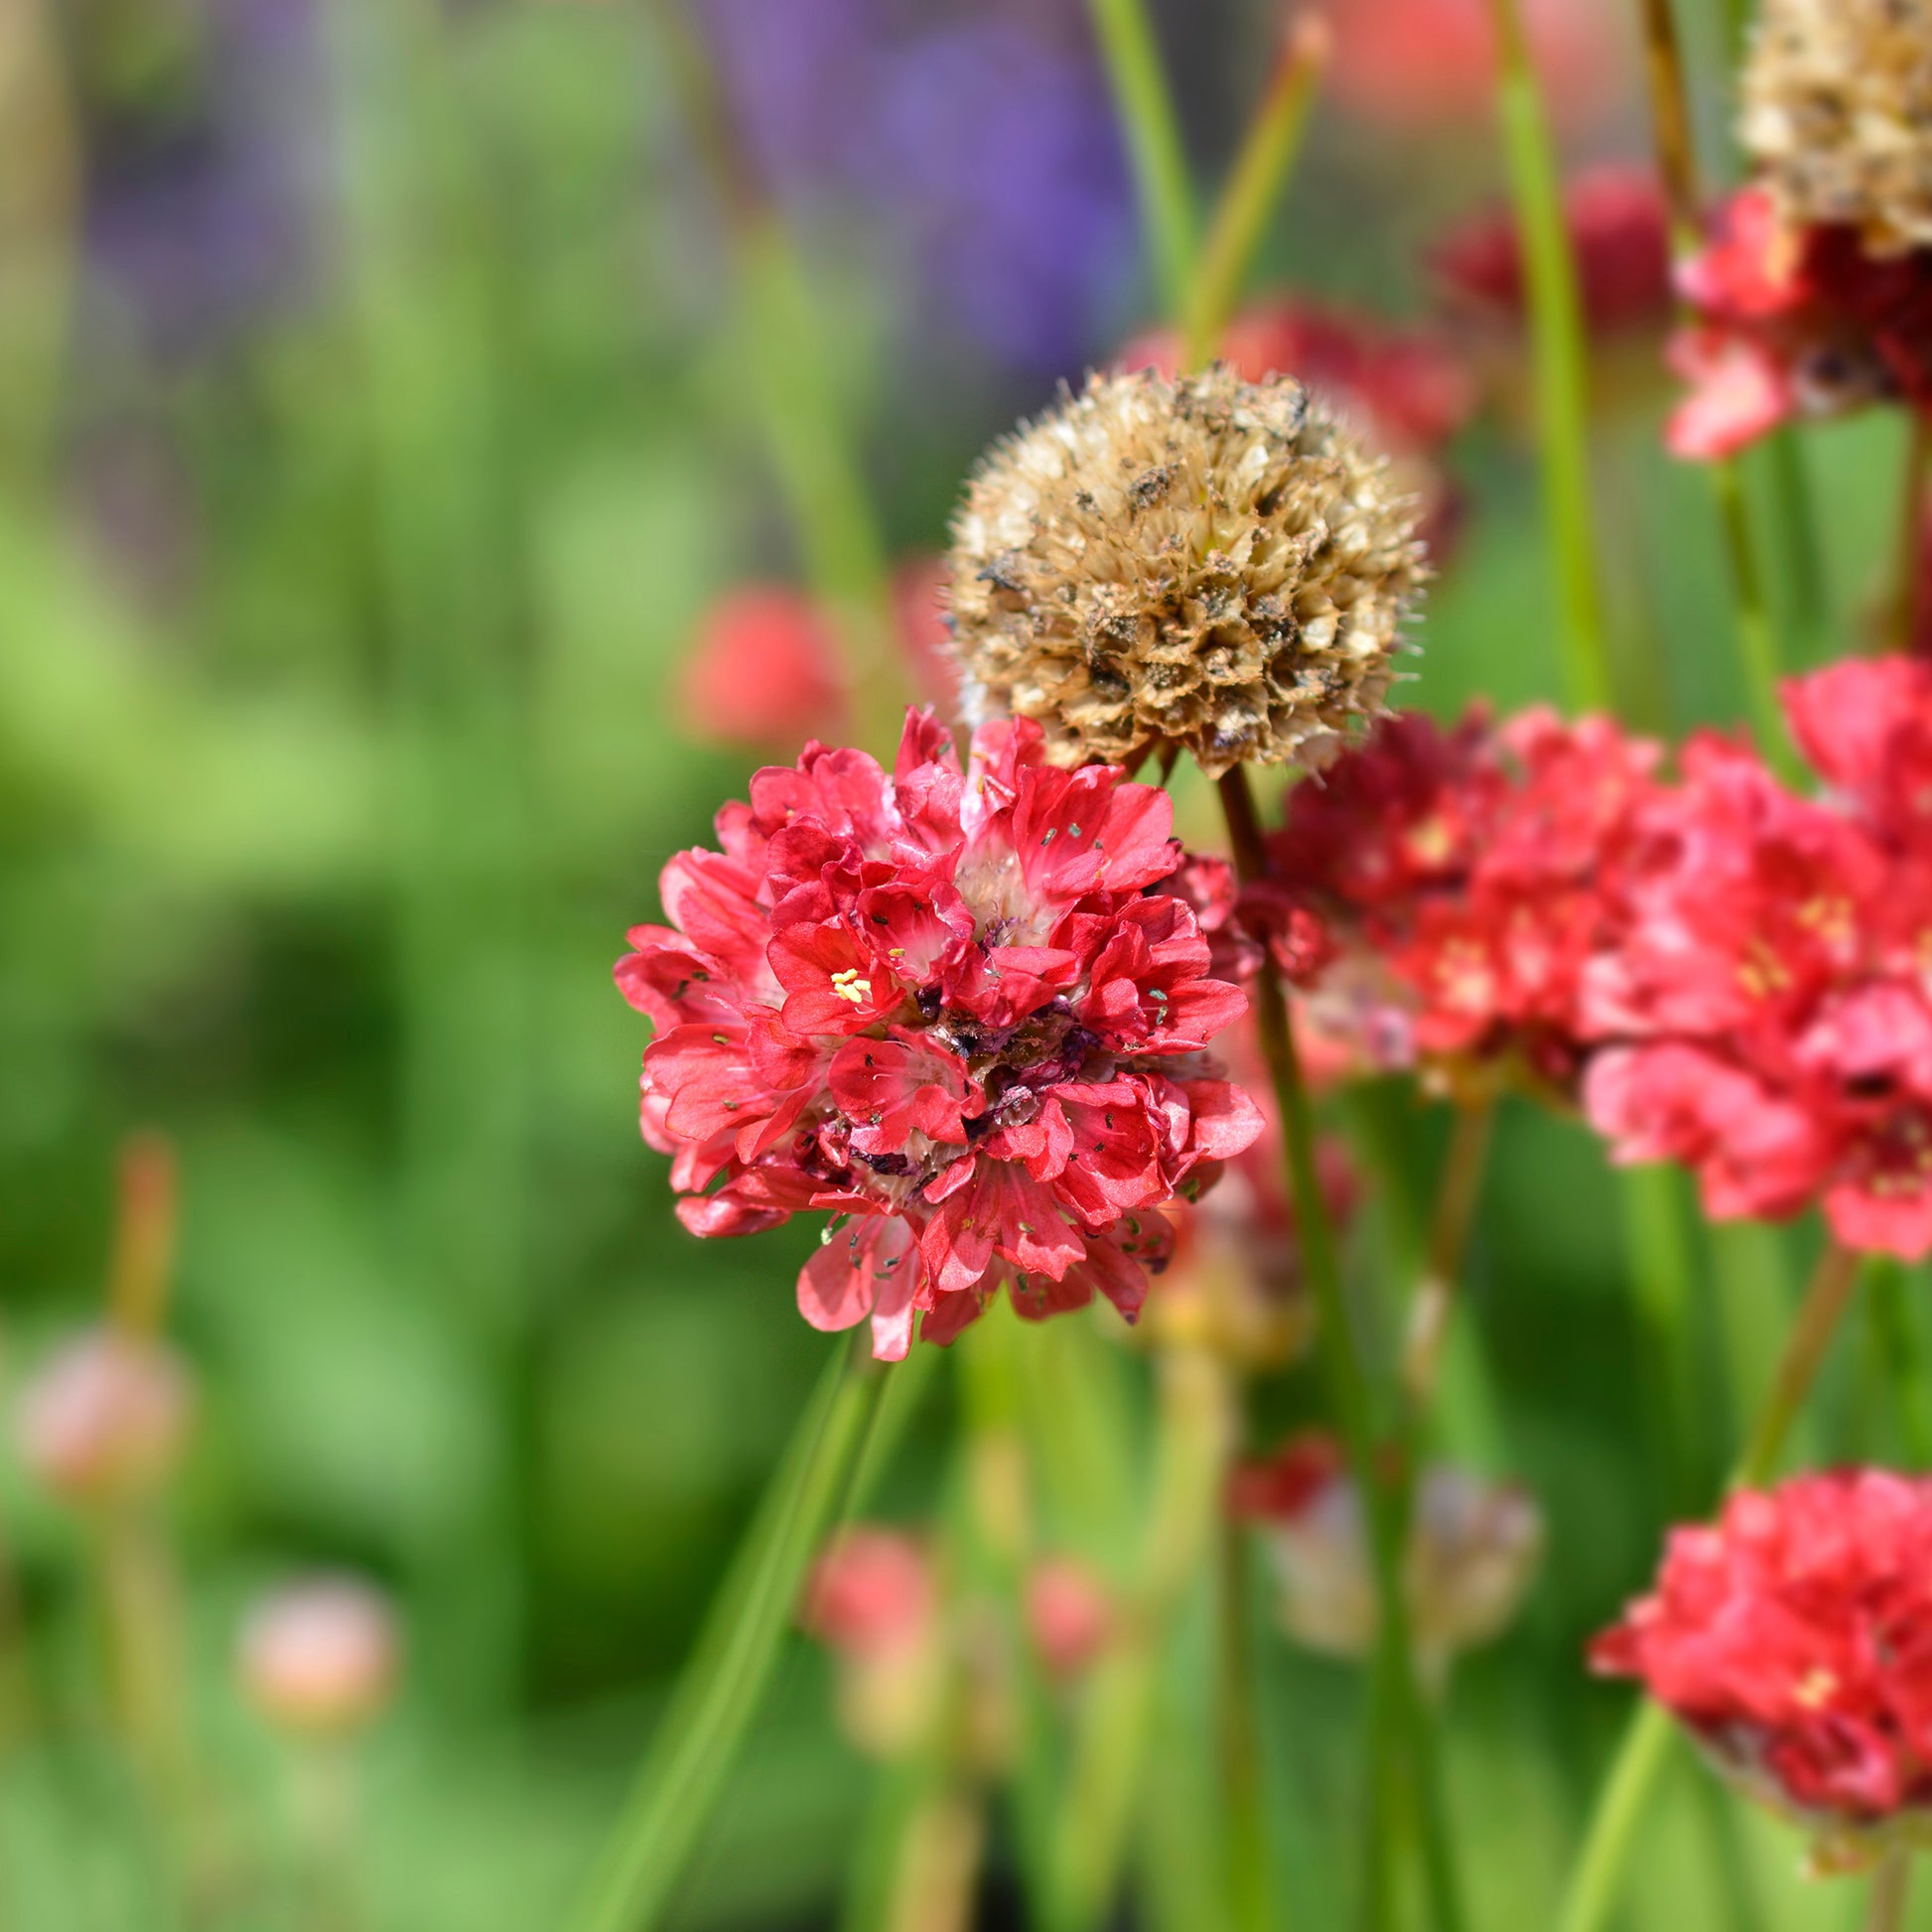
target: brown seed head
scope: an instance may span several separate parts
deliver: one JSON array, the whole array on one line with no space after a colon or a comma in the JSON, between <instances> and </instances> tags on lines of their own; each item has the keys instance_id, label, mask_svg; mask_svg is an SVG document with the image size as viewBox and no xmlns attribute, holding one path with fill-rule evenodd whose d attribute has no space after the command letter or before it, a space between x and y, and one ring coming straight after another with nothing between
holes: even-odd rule
<instances>
[{"instance_id":1,"label":"brown seed head","mask_svg":"<svg viewBox=\"0 0 1932 1932\"><path fill-rule=\"evenodd\" d=\"M1870 253L1887 256L1932 243L1932 0L1765 0L1744 75L1741 139L1764 171L1788 219L1802 223L1843 223L1858 226Z\"/></svg>"},{"instance_id":2,"label":"brown seed head","mask_svg":"<svg viewBox=\"0 0 1932 1932\"><path fill-rule=\"evenodd\" d=\"M1056 762L1138 764L1151 754L1189 751L1211 777L1245 761L1322 763L1351 720L1382 710L1403 619L1425 571L1415 500L1395 492L1386 468L1292 378L1250 384L1222 366L1173 380L1151 370L1090 376L1084 389L993 449L972 478L953 530L951 620L970 711L1037 720Z\"/></svg>"}]
</instances>

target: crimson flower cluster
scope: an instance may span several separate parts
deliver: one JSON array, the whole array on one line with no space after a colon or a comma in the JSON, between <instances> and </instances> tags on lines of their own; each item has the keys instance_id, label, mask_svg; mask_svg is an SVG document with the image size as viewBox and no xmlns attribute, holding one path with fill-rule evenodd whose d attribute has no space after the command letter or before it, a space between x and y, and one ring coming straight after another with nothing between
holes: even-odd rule
<instances>
[{"instance_id":1,"label":"crimson flower cluster","mask_svg":"<svg viewBox=\"0 0 1932 1932\"><path fill-rule=\"evenodd\" d=\"M1713 1217L1788 1215L1816 1198L1844 1244L1917 1259L1932 1249L1932 670L1913 659L1851 660L1784 687L1791 731L1827 789L1817 800L1790 794L1746 751L1711 736L1686 747L1681 783L1658 791L1638 815L1623 877L1626 928L1617 947L1592 965L1586 1022L1606 1042L1584 1083L1587 1111L1625 1160L1675 1159L1696 1169Z\"/></svg>"},{"instance_id":2,"label":"crimson flower cluster","mask_svg":"<svg viewBox=\"0 0 1932 1932\"><path fill-rule=\"evenodd\" d=\"M1595 717L1570 726L1538 708L1497 727L1478 709L1449 731L1417 713L1393 718L1327 768L1321 781L1292 791L1285 826L1270 839L1271 882L1246 908L1249 922L1279 934L1287 916L1314 912L1330 940L1326 951L1303 941L1297 950L1315 964L1307 979L1306 1012L1315 1031L1343 1041L1357 1062L1388 1068L1422 1062L1451 1087L1513 1075L1568 1093L1588 1051L1579 1007L1589 962L1613 938L1615 865L1632 813L1652 787L1659 748Z\"/></svg>"},{"instance_id":3,"label":"crimson flower cluster","mask_svg":"<svg viewBox=\"0 0 1932 1932\"><path fill-rule=\"evenodd\" d=\"M892 776L864 753L809 746L794 768L766 767L716 821L722 851L688 850L667 865L660 884L669 925L634 928L617 980L656 1030L644 1056L641 1119L646 1141L671 1156L682 1223L700 1236L753 1233L814 1208L837 1216L798 1281L799 1310L814 1326L839 1330L870 1316L878 1356L903 1356L917 1315L924 1338L951 1339L1004 1282L1023 1314L1039 1315L1106 1297L1131 1319L1173 1244L1163 1205L1203 1186L1262 1131L1260 1110L1201 1049L1246 1008L1238 987L1209 976L1209 946L1187 901L1162 887L1182 863L1167 794L1106 765L1064 771L1041 760L1042 733L1024 720L982 726L963 774L948 736L929 713L910 713Z\"/></svg>"},{"instance_id":4,"label":"crimson flower cluster","mask_svg":"<svg viewBox=\"0 0 1932 1932\"><path fill-rule=\"evenodd\" d=\"M1735 193L1716 211L1704 249L1680 269L1680 288L1696 319L1673 339L1669 359L1691 388L1666 426L1666 443L1677 456L1703 460L1730 455L1792 417L1836 415L1873 401L1899 400L1918 410L1932 409L1932 248L1879 258L1867 254L1856 226L1833 224L1790 226L1781 219L1768 189L1753 186Z\"/></svg>"},{"instance_id":5,"label":"crimson flower cluster","mask_svg":"<svg viewBox=\"0 0 1932 1932\"><path fill-rule=\"evenodd\" d=\"M1859 1836L1932 1804L1932 1577L1924 1558L1932 1539L1932 1482L1870 1468L1802 1475L1768 1492L1742 1492L1729 1500L1718 1525L1674 1531L1656 1586L1592 1646L1592 1665L1605 1674L1634 1678L1690 1728L1723 1773L1819 1830L1829 1858L1855 1858Z\"/></svg>"}]
</instances>

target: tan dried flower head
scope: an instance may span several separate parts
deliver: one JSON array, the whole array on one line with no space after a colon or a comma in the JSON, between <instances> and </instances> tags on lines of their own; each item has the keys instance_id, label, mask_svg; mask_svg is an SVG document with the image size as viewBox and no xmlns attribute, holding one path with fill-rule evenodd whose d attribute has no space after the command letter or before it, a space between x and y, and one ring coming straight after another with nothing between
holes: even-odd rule
<instances>
[{"instance_id":1,"label":"tan dried flower head","mask_svg":"<svg viewBox=\"0 0 1932 1932\"><path fill-rule=\"evenodd\" d=\"M994 448L972 478L953 529L951 620L970 709L1036 719L1056 762L1139 764L1149 754L1188 750L1212 777L1243 761L1321 763L1350 721L1382 710L1405 613L1425 570L1415 500L1395 491L1385 460L1374 457L1292 378L1251 385L1219 366L1173 381L1151 370L1090 376L1085 388Z\"/></svg>"},{"instance_id":2,"label":"tan dried flower head","mask_svg":"<svg viewBox=\"0 0 1932 1932\"><path fill-rule=\"evenodd\" d=\"M1744 75L1742 143L1764 170L1786 215L1797 222L1854 224L1873 254L1893 254L1932 243L1932 0L1765 0Z\"/></svg>"}]
</instances>

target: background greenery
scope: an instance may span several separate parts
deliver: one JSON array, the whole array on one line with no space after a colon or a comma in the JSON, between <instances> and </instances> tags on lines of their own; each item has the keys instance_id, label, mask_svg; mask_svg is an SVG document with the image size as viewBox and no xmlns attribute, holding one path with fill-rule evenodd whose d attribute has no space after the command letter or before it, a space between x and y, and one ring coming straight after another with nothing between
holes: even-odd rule
<instances>
[{"instance_id":1,"label":"background greenery","mask_svg":"<svg viewBox=\"0 0 1932 1932\"><path fill-rule=\"evenodd\" d=\"M322 0L278 7L273 73L235 68L260 0L5 0L0 80L27 135L0 149L0 1277L9 1385L100 1303L116 1144L149 1125L179 1144L187 1201L175 1330L200 1371L203 1411L173 1517L189 1592L198 1746L239 1842L273 1852L288 1834L287 1763L229 1686L234 1618L262 1581L325 1561L385 1579L409 1632L408 1686L368 1755L364 1850L374 1922L406 1932L551 1926L608 1822L666 1683L825 1351L790 1308L809 1228L702 1247L675 1228L662 1164L636 1143L634 1070L644 1032L608 979L625 924L656 915L655 872L743 783L754 759L680 735L675 672L706 603L734 582L800 571L759 419L760 318L734 312L730 240L652 13L625 0ZM1588 1136L1511 1108L1475 1245L1473 1328L1445 1424L1451 1448L1530 1483L1549 1513L1551 1558L1521 1626L1457 1677L1449 1735L1453 1802L1476 1924L1539 1932L1623 1692L1586 1683L1581 1645L1649 1572L1662 1522L1710 1495L1741 1403L1731 1378L1768 1363L1801 1252L1748 1232L1702 1244L1693 1294L1703 1368L1665 1401L1632 1307L1616 1192ZM1148 316L1148 280L1129 254L1096 283L1086 342L1047 367L936 320L902 259L868 244L879 211L836 182L783 201L809 279L815 341L793 342L861 456L891 552L935 548L961 472L979 446ZM43 1932L165 1924L102 1708L81 1530L7 1455L0 1518L23 1608L0 1770L0 1923ZM1662 383L1603 416L1595 444L1613 609L1661 721L1735 720L1727 597L1705 488L1656 449ZM832 1729L822 1659L792 1654L683 1906L690 1926L829 1926L871 1778ZM1489 128L1478 119L1424 148L1322 111L1262 279L1411 314L1427 300L1421 247L1498 186ZM1505 708L1555 693L1558 670L1530 461L1502 410L1456 453L1471 503L1462 552L1431 599L1412 701L1447 714L1478 694ZM1853 1923L1851 1892L1795 1881L1796 1839L1721 1799L1686 1761L1645 1839L1629 1925L1793 1928ZM1343 1922L1356 1745L1347 1673L1273 1645L1265 1668L1271 1810L1297 1927ZM1808 439L1834 614L1805 656L1850 649L1891 543L1895 426L1870 421ZM1162 20L1202 179L1231 152L1272 28L1263 0L1174 0ZM266 269L223 275L219 238L168 185L184 159L271 189ZM1839 1352L1813 1448L1902 1457L1900 1423L1857 1336ZM1198 1805L1205 1715L1182 1699L1164 1712L1147 1851L1157 1861ZM913 1520L936 1504L951 1369L937 1376L887 1484L886 1512ZM178 307L116 277L115 238L128 225L200 288ZM1369 1201L1354 1264L1369 1298L1386 1286L1386 1204ZM1404 1088L1383 1109L1426 1161L1443 1124ZM1097 1357L1122 1403L1145 1404L1145 1367L1110 1341ZM1209 1907L1154 1889L1153 1920L1181 1932ZM1642 152L1635 96L1593 150ZM293 1923L274 1894L237 1904L233 1925ZM1918 1278L1901 1304L1914 1348L1926 1321ZM986 1923L1016 1923L996 1869ZM1278 1396L1284 1421L1315 1401L1296 1380Z\"/></svg>"}]
</instances>

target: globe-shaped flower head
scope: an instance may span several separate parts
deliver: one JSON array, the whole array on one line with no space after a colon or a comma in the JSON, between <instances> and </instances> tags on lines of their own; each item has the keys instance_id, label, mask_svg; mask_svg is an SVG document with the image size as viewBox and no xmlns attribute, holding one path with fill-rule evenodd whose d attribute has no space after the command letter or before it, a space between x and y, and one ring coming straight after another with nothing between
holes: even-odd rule
<instances>
[{"instance_id":1,"label":"globe-shaped flower head","mask_svg":"<svg viewBox=\"0 0 1932 1932\"><path fill-rule=\"evenodd\" d=\"M992 450L972 479L953 530L951 616L970 708L1037 721L1052 762L1138 764L1151 755L1189 752L1213 777L1244 761L1322 763L1352 719L1381 711L1405 615L1424 570L1415 502L1394 488L1386 468L1294 379L1250 383L1222 366L1172 380L1153 370L1090 376L1086 388Z\"/></svg>"},{"instance_id":2,"label":"globe-shaped flower head","mask_svg":"<svg viewBox=\"0 0 1932 1932\"><path fill-rule=\"evenodd\" d=\"M1932 243L1932 0L1765 0L1744 80L1743 142L1767 176L1786 219L1803 224L1843 224L1856 227L1872 254L1893 255Z\"/></svg>"}]
</instances>

